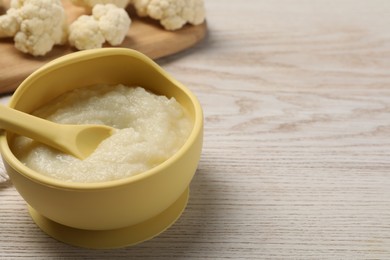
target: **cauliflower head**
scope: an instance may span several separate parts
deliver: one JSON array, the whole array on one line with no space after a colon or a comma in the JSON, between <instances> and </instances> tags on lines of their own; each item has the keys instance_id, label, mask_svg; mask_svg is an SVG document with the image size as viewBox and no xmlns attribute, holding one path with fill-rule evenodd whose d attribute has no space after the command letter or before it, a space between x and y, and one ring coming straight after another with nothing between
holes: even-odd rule
<instances>
[{"instance_id":1,"label":"cauliflower head","mask_svg":"<svg viewBox=\"0 0 390 260\"><path fill-rule=\"evenodd\" d=\"M129 0L71 0L71 2L75 5L83 7L87 9L92 9L95 5L100 4L113 4L117 6L117 7L124 8L129 4Z\"/></svg>"},{"instance_id":2,"label":"cauliflower head","mask_svg":"<svg viewBox=\"0 0 390 260\"><path fill-rule=\"evenodd\" d=\"M51 51L54 45L59 44L64 44L66 41L67 28L66 21L66 15L61 0L12 0L6 14L0 17L0 37L14 37L15 47L22 52L31 54L35 56L42 56Z\"/></svg>"},{"instance_id":3,"label":"cauliflower head","mask_svg":"<svg viewBox=\"0 0 390 260\"><path fill-rule=\"evenodd\" d=\"M69 43L73 46L80 50L99 48L106 42L113 46L121 45L128 32L131 24L131 19L125 10L112 4L101 5L103 4L96 4L92 10L92 15L82 15L69 26Z\"/></svg>"},{"instance_id":4,"label":"cauliflower head","mask_svg":"<svg viewBox=\"0 0 390 260\"><path fill-rule=\"evenodd\" d=\"M205 9L203 0L131 0L131 3L135 8L139 16L148 16L154 19L159 20L161 24L165 29L170 30L176 30L181 28L187 23L194 25L198 25L204 22L205 18Z\"/></svg>"},{"instance_id":5,"label":"cauliflower head","mask_svg":"<svg viewBox=\"0 0 390 260\"><path fill-rule=\"evenodd\" d=\"M0 18L0 38L11 37L15 36L15 34L19 31L21 22L22 20L17 9L11 8L10 8L5 15L1 15Z\"/></svg>"}]
</instances>

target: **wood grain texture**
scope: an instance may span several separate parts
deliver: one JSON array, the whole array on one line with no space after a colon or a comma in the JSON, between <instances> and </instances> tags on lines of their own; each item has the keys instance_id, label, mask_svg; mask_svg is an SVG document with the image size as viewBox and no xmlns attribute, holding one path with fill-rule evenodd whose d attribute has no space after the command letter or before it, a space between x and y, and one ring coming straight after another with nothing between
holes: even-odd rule
<instances>
[{"instance_id":1,"label":"wood grain texture","mask_svg":"<svg viewBox=\"0 0 390 260\"><path fill-rule=\"evenodd\" d=\"M232 0L216 1L206 0L209 34L203 43L181 54L158 60L161 65L196 94L203 106L205 117L205 135L203 152L199 167L191 186L191 195L188 207L176 224L158 237L134 247L115 250L92 251L76 248L57 242L43 234L31 221L23 201L9 182L0 185L0 258L95 259L341 259L390 259L390 30L390 2L386 0L342 0L336 1L312 0L249 0L244 3Z\"/></svg>"},{"instance_id":2,"label":"wood grain texture","mask_svg":"<svg viewBox=\"0 0 390 260\"><path fill-rule=\"evenodd\" d=\"M196 26L186 26L179 30L173 32L164 30L158 22L147 18L140 18L135 15L135 11L130 6L127 10L132 19L132 23L128 33L123 42L119 47L131 48L142 52L151 58L155 59L171 55L192 47L199 42L205 37L207 31L207 27L206 23ZM15 90L18 85L30 74L41 66L54 59L77 50L68 45L60 46L55 46L52 51L42 57L34 57L30 55L22 53L13 47L13 39L0 39L0 94L9 93ZM83 8L74 6L69 0L63 0L64 5L69 22L70 23L81 15L86 14ZM0 9L0 14L5 12ZM109 48L109 45L104 46Z\"/></svg>"}]
</instances>

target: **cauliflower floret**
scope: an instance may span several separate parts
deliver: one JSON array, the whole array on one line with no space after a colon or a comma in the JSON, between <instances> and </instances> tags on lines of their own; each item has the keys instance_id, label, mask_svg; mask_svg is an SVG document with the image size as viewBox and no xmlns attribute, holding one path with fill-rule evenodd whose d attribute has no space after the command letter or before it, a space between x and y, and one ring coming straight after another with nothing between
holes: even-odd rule
<instances>
[{"instance_id":1,"label":"cauliflower floret","mask_svg":"<svg viewBox=\"0 0 390 260\"><path fill-rule=\"evenodd\" d=\"M0 18L0 38L11 37L15 36L15 35L19 30L21 22L21 18L17 9L11 8L10 8L5 15L1 15Z\"/></svg>"},{"instance_id":2,"label":"cauliflower floret","mask_svg":"<svg viewBox=\"0 0 390 260\"><path fill-rule=\"evenodd\" d=\"M105 41L104 37L100 30L99 26L94 17L92 16L83 15L81 16L69 26L69 43L73 46L80 50L98 48L102 46Z\"/></svg>"},{"instance_id":3,"label":"cauliflower floret","mask_svg":"<svg viewBox=\"0 0 390 260\"><path fill-rule=\"evenodd\" d=\"M148 16L148 11L147 11L149 3L150 5L150 0L130 0L130 4L132 4L135 8L138 15L139 16L144 17Z\"/></svg>"},{"instance_id":4,"label":"cauliflower floret","mask_svg":"<svg viewBox=\"0 0 390 260\"><path fill-rule=\"evenodd\" d=\"M112 46L120 45L122 43L128 32L131 24L131 19L125 10L112 4L101 5L103 4L98 4L93 7L91 16L85 15L80 16L77 20L72 23L69 28L69 43L73 46L80 50L98 48L102 47L103 43L107 41Z\"/></svg>"},{"instance_id":5,"label":"cauliflower floret","mask_svg":"<svg viewBox=\"0 0 390 260\"><path fill-rule=\"evenodd\" d=\"M181 28L187 23L194 25L198 25L204 22L205 18L205 9L203 0L131 0L131 2L134 6L139 16L148 16L154 19L159 20L161 24L165 29L170 30L176 30Z\"/></svg>"},{"instance_id":6,"label":"cauliflower floret","mask_svg":"<svg viewBox=\"0 0 390 260\"><path fill-rule=\"evenodd\" d=\"M75 5L83 7L87 9L92 9L95 5L100 4L113 4L117 6L117 7L124 8L129 4L129 0L71 0L71 2Z\"/></svg>"},{"instance_id":7,"label":"cauliflower floret","mask_svg":"<svg viewBox=\"0 0 390 260\"><path fill-rule=\"evenodd\" d=\"M35 56L41 56L51 51L54 45L59 44L64 44L66 41L66 35L67 31L65 11L60 0L47 0L43 1L39 0L12 0L10 4L10 8L5 15L0 16L0 37L10 37L14 36L15 47L19 50L25 53L29 53Z\"/></svg>"}]
</instances>

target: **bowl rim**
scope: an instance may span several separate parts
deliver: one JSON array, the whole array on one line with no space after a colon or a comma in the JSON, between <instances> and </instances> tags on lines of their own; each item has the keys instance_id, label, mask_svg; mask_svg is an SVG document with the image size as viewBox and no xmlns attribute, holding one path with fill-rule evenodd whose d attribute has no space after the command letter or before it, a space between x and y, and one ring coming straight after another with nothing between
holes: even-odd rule
<instances>
[{"instance_id":1,"label":"bowl rim","mask_svg":"<svg viewBox=\"0 0 390 260\"><path fill-rule=\"evenodd\" d=\"M65 55L50 62L35 71L31 74L21 83L12 96L9 102L8 106L13 107L17 104L19 97L25 90L23 86L46 74L59 68L83 61L117 55L122 56L128 56L139 59L151 66L170 81L188 96L194 108L194 118L193 127L187 139L180 149L172 156L160 164L144 172L139 173L135 175L119 179L101 182L69 182L53 178L39 173L23 164L12 152L9 146L7 138L7 131L3 131L0 136L0 148L3 161L13 168L16 172L33 181L60 189L83 190L91 190L116 188L130 183L137 182L156 174L168 167L186 153L195 142L199 134L203 133L203 112L200 104L196 96L186 87L175 79L147 56L135 50L124 48L117 48L110 47L106 48L81 51Z\"/></svg>"}]
</instances>

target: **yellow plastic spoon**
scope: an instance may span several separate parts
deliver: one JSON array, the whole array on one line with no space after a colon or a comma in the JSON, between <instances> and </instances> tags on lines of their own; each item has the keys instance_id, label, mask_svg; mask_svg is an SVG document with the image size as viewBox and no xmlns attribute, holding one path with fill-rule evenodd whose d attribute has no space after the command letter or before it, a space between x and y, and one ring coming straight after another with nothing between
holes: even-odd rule
<instances>
[{"instance_id":1,"label":"yellow plastic spoon","mask_svg":"<svg viewBox=\"0 0 390 260\"><path fill-rule=\"evenodd\" d=\"M84 159L92 153L102 141L112 135L114 129L108 126L102 125L77 125L59 124L4 106L0 104L0 128L27 137L45 144L61 151L79 158Z\"/></svg>"}]
</instances>

